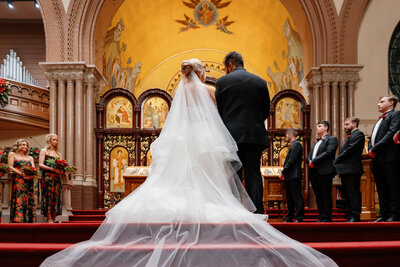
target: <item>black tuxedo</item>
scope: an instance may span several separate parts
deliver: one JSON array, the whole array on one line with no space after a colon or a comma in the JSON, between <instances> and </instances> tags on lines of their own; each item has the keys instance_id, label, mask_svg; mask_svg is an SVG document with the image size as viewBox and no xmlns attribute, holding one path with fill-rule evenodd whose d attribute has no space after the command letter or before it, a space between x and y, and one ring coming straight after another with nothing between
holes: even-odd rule
<instances>
[{"instance_id":1,"label":"black tuxedo","mask_svg":"<svg viewBox=\"0 0 400 267\"><path fill-rule=\"evenodd\" d=\"M393 140L393 135L399 130L400 118L400 112L392 110L385 114L385 118L383 118L380 125L375 138L375 145L372 147L372 140L369 141L369 148L376 156L373 160L373 166L372 170L374 175L376 185L379 199L380 211L380 215L383 219L387 219L391 217L395 218L396 220L400 220L400 181L398 174L399 154L400 150L398 146L394 145ZM374 127L375 130L376 125Z\"/></svg>"},{"instance_id":2,"label":"black tuxedo","mask_svg":"<svg viewBox=\"0 0 400 267\"><path fill-rule=\"evenodd\" d=\"M362 157L365 141L365 136L363 132L356 128L347 138L340 149L340 153L334 162L337 171L340 175L348 209L348 213L350 217L359 220L361 212L361 202L360 179L363 172Z\"/></svg>"},{"instance_id":3,"label":"black tuxedo","mask_svg":"<svg viewBox=\"0 0 400 267\"><path fill-rule=\"evenodd\" d=\"M331 221L332 207L332 198L331 194L332 188L332 180L336 173L333 163L338 145L338 141L336 137L326 135L323 140L319 147L315 158L312 158L315 147L317 143L314 143L309 154L307 158L307 163L312 162L317 168L310 168L309 176L316 199L320 221Z\"/></svg>"},{"instance_id":4,"label":"black tuxedo","mask_svg":"<svg viewBox=\"0 0 400 267\"><path fill-rule=\"evenodd\" d=\"M288 220L292 220L295 214L296 209L296 216L295 216L297 220L303 220L304 214L304 202L302 194L301 182L302 178L302 167L301 169L303 149L301 144L296 140L291 143L290 148L284 162L282 173L285 178L284 182L286 190L286 194L287 206L288 210L287 217Z\"/></svg>"},{"instance_id":5,"label":"black tuxedo","mask_svg":"<svg viewBox=\"0 0 400 267\"><path fill-rule=\"evenodd\" d=\"M259 77L246 71L244 68L236 68L235 70L217 80L215 95L219 113L225 125L237 143L238 145L238 155L243 164L245 184L247 192L257 208L257 213L263 213L263 194L262 177L260 171L260 160L262 151L268 146L268 139L264 121L269 117L270 99L266 81ZM237 172L241 176L242 171Z\"/></svg>"}]
</instances>

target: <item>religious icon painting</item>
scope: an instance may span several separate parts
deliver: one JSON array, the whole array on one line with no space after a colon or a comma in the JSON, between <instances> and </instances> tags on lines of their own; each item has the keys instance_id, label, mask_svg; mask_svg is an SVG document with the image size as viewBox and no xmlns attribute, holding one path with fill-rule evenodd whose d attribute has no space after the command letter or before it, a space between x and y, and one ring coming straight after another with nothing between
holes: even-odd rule
<instances>
[{"instance_id":1,"label":"religious icon painting","mask_svg":"<svg viewBox=\"0 0 400 267\"><path fill-rule=\"evenodd\" d=\"M118 146L118 147L113 148L113 149L110 154L110 188L110 192L125 192L125 181L123 177L124 171L127 169L129 160L128 153L128 151L123 147Z\"/></svg>"},{"instance_id":2,"label":"religious icon painting","mask_svg":"<svg viewBox=\"0 0 400 267\"><path fill-rule=\"evenodd\" d=\"M142 128L161 128L163 127L167 117L167 115L169 111L169 106L167 102L163 98L159 97L151 97L145 101L142 107Z\"/></svg>"},{"instance_id":3,"label":"religious icon painting","mask_svg":"<svg viewBox=\"0 0 400 267\"><path fill-rule=\"evenodd\" d=\"M279 165L282 166L284 165L284 162L286 158L287 154L289 150L290 149L286 146L282 148L279 153Z\"/></svg>"},{"instance_id":4,"label":"religious icon painting","mask_svg":"<svg viewBox=\"0 0 400 267\"><path fill-rule=\"evenodd\" d=\"M146 154L146 166L149 166L151 164L152 160L151 150L149 149Z\"/></svg>"},{"instance_id":5,"label":"religious icon painting","mask_svg":"<svg viewBox=\"0 0 400 267\"><path fill-rule=\"evenodd\" d=\"M301 124L301 115L300 105L295 99L288 97L281 99L276 105L275 120L276 128L292 128L296 129L300 128Z\"/></svg>"},{"instance_id":6,"label":"religious icon painting","mask_svg":"<svg viewBox=\"0 0 400 267\"><path fill-rule=\"evenodd\" d=\"M126 97L118 96L111 99L107 105L106 112L106 128L133 128L133 113L132 104Z\"/></svg>"}]
</instances>

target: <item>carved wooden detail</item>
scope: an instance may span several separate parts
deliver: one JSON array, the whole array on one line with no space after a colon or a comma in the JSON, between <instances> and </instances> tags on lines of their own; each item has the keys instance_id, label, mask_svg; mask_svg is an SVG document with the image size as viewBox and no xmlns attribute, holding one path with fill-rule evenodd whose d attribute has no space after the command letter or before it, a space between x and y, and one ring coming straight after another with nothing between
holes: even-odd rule
<instances>
[{"instance_id":1,"label":"carved wooden detail","mask_svg":"<svg viewBox=\"0 0 400 267\"><path fill-rule=\"evenodd\" d=\"M4 107L0 107L0 112L1 120L3 120L37 127L47 129L49 128L49 90L34 86L9 80L5 80L10 86L11 90L9 96L9 104Z\"/></svg>"},{"instance_id":2,"label":"carved wooden detail","mask_svg":"<svg viewBox=\"0 0 400 267\"><path fill-rule=\"evenodd\" d=\"M125 189L125 193L109 193L109 170L110 166L109 161L109 155L111 150L116 146L121 146L127 149L130 155L129 166L144 166L148 165L147 158L147 154L150 148L151 143L159 136L162 128L146 128L142 129L141 114L143 105L150 97L159 97L166 101L169 109L171 105L172 99L168 93L160 89L150 89L146 91L136 99L134 95L128 90L121 88L115 88L108 91L100 98L99 102L96 106L97 118L97 126L95 130L98 156L96 160L98 183L98 207L101 208L105 207L110 208L125 196L123 195L132 188L136 188L140 183L126 180ZM119 96L126 98L132 105L132 116L133 122L130 128L106 128L107 110L107 105L113 98Z\"/></svg>"}]
</instances>

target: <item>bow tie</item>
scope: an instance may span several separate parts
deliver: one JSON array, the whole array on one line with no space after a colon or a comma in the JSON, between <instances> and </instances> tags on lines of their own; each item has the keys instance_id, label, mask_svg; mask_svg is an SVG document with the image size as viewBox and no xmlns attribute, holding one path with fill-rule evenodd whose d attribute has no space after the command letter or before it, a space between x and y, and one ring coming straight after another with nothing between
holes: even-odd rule
<instances>
[{"instance_id":1,"label":"bow tie","mask_svg":"<svg viewBox=\"0 0 400 267\"><path fill-rule=\"evenodd\" d=\"M386 113L380 116L379 115L379 119L382 119L386 117Z\"/></svg>"},{"instance_id":2,"label":"bow tie","mask_svg":"<svg viewBox=\"0 0 400 267\"><path fill-rule=\"evenodd\" d=\"M324 139L324 137L320 137L322 138L317 138L317 141L323 141Z\"/></svg>"}]
</instances>

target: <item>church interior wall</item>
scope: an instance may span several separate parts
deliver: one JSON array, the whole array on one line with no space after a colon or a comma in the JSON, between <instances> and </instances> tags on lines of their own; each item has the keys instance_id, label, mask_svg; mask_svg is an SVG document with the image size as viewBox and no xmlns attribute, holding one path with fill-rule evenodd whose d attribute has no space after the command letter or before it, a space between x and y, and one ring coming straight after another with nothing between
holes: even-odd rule
<instances>
[{"instance_id":1,"label":"church interior wall","mask_svg":"<svg viewBox=\"0 0 400 267\"><path fill-rule=\"evenodd\" d=\"M27 128L25 129L14 130L4 129L0 130L0 147L4 146L7 147L12 147L18 139L26 139L29 143L31 147L44 147L46 143L45 138L45 137L48 133L48 129L41 129Z\"/></svg>"},{"instance_id":2,"label":"church interior wall","mask_svg":"<svg viewBox=\"0 0 400 267\"><path fill-rule=\"evenodd\" d=\"M400 19L400 1L396 0L371 0L366 9L361 22L358 38L358 63L365 66L360 72L360 80L357 84L357 88L355 92L355 115L361 119L361 128L366 134L370 134L373 126L379 114L377 110L377 105L379 97L389 94L392 94L389 88L388 73L388 52L390 40L394 30Z\"/></svg>"}]
</instances>

